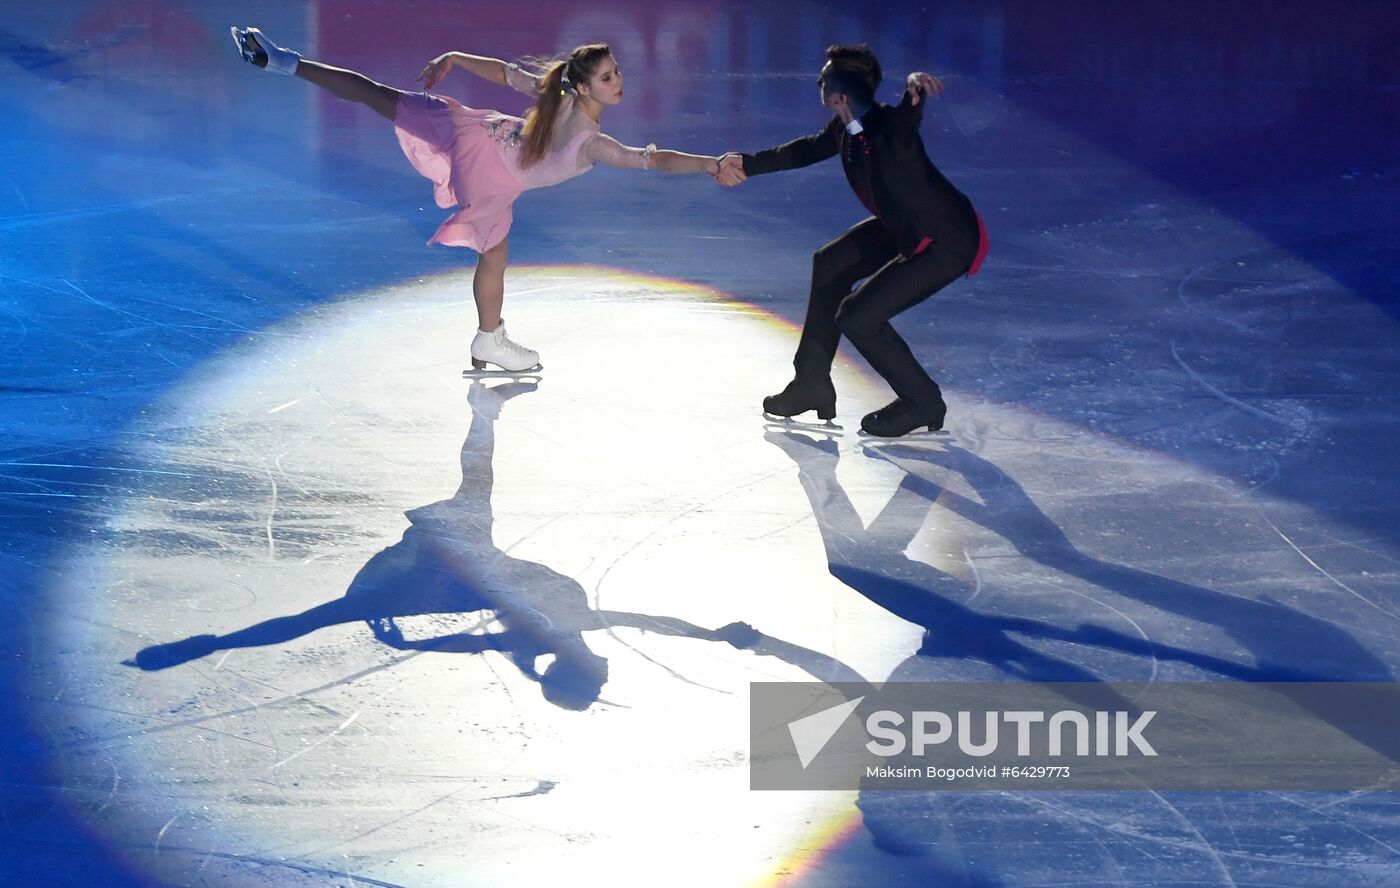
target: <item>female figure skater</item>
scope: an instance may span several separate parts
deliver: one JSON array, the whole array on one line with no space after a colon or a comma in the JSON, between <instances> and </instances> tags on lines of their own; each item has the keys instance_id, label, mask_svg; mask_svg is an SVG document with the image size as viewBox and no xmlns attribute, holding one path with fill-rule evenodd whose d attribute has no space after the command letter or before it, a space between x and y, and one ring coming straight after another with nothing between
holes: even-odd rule
<instances>
[{"instance_id":1,"label":"female figure skater","mask_svg":"<svg viewBox=\"0 0 1400 888\"><path fill-rule=\"evenodd\" d=\"M416 94L380 84L356 72L305 59L295 52L278 46L255 28L234 28L230 31L243 59L256 66L309 81L340 98L363 104L394 123L401 147L414 167L433 182L439 207L458 207L428 242L470 248L480 253L472 281L479 322L470 350L473 368L481 373L489 363L509 372L539 371L539 354L509 339L501 316L512 204L522 191L553 185L588 171L594 164L680 173L719 173L719 158L658 149L626 147L598 129L602 109L622 101L623 78L607 44L578 46L566 60L548 63L533 71L493 58L449 51L430 62L418 76L426 91ZM453 99L426 93L456 66L529 95L537 101L524 119L485 109L468 108Z\"/></svg>"}]
</instances>

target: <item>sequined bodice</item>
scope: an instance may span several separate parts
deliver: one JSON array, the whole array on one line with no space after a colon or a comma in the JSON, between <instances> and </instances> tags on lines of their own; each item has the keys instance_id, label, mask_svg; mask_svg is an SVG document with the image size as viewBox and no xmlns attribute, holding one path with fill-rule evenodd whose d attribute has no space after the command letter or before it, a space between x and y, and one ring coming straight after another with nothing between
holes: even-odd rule
<instances>
[{"instance_id":1,"label":"sequined bodice","mask_svg":"<svg viewBox=\"0 0 1400 888\"><path fill-rule=\"evenodd\" d=\"M574 113L573 101L567 101L561 109L550 148L540 160L528 167L521 167L522 133L525 121L521 118L503 114L494 114L481 121L491 139L496 142L504 162L520 182L523 191L557 184L588 171L593 164L580 160L580 150L590 136L597 134L597 125L580 113Z\"/></svg>"}]
</instances>

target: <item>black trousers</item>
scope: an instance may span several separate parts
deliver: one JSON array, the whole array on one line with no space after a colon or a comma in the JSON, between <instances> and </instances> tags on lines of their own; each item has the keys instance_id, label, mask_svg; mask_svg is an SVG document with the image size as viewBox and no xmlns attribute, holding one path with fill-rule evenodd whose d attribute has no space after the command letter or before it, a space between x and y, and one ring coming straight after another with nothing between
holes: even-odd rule
<instances>
[{"instance_id":1,"label":"black trousers","mask_svg":"<svg viewBox=\"0 0 1400 888\"><path fill-rule=\"evenodd\" d=\"M921 302L968 271L969 264L935 243L910 259L900 255L891 235L879 220L871 216L815 252L809 305L794 362L798 380L818 378L829 375L840 336L844 334L873 369L889 383L895 394L927 415L941 399L941 391L889 322L892 317ZM864 278L864 283L853 291L852 287Z\"/></svg>"}]
</instances>

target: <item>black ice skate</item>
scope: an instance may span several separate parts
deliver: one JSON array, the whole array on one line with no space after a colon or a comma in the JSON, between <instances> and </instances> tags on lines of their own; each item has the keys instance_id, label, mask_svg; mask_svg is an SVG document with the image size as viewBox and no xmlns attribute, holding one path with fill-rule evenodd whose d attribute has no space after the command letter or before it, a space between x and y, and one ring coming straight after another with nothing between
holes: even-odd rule
<instances>
[{"instance_id":1,"label":"black ice skate","mask_svg":"<svg viewBox=\"0 0 1400 888\"><path fill-rule=\"evenodd\" d=\"M841 427L834 424L836 395L834 387L828 375L812 380L793 379L781 393L763 398L763 410L766 419L780 428L802 428L821 432L840 431ZM810 411L815 411L821 423L797 420L792 418Z\"/></svg>"},{"instance_id":2,"label":"black ice skate","mask_svg":"<svg viewBox=\"0 0 1400 888\"><path fill-rule=\"evenodd\" d=\"M947 408L941 397L931 411L922 412L910 402L898 398L886 406L864 416L861 422L862 432L869 436L881 438L907 438L917 431L923 430L917 437L936 436L947 436L942 428Z\"/></svg>"}]
</instances>

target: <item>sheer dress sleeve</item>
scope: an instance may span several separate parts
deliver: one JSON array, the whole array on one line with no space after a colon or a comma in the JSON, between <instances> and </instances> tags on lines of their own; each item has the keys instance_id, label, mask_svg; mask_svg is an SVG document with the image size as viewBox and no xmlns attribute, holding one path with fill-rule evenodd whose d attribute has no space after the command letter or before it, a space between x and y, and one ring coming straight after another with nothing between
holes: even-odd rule
<instances>
[{"instance_id":1,"label":"sheer dress sleeve","mask_svg":"<svg viewBox=\"0 0 1400 888\"><path fill-rule=\"evenodd\" d=\"M597 133L586 141L579 152L580 165L600 163L616 167L647 170L652 168L652 155L657 150L655 144L649 144L644 149L626 146L604 133Z\"/></svg>"},{"instance_id":2,"label":"sheer dress sleeve","mask_svg":"<svg viewBox=\"0 0 1400 888\"><path fill-rule=\"evenodd\" d=\"M518 64L514 62L507 62L505 68L505 79L508 86L520 92L533 97L538 95L541 86L542 78L524 69Z\"/></svg>"}]
</instances>

